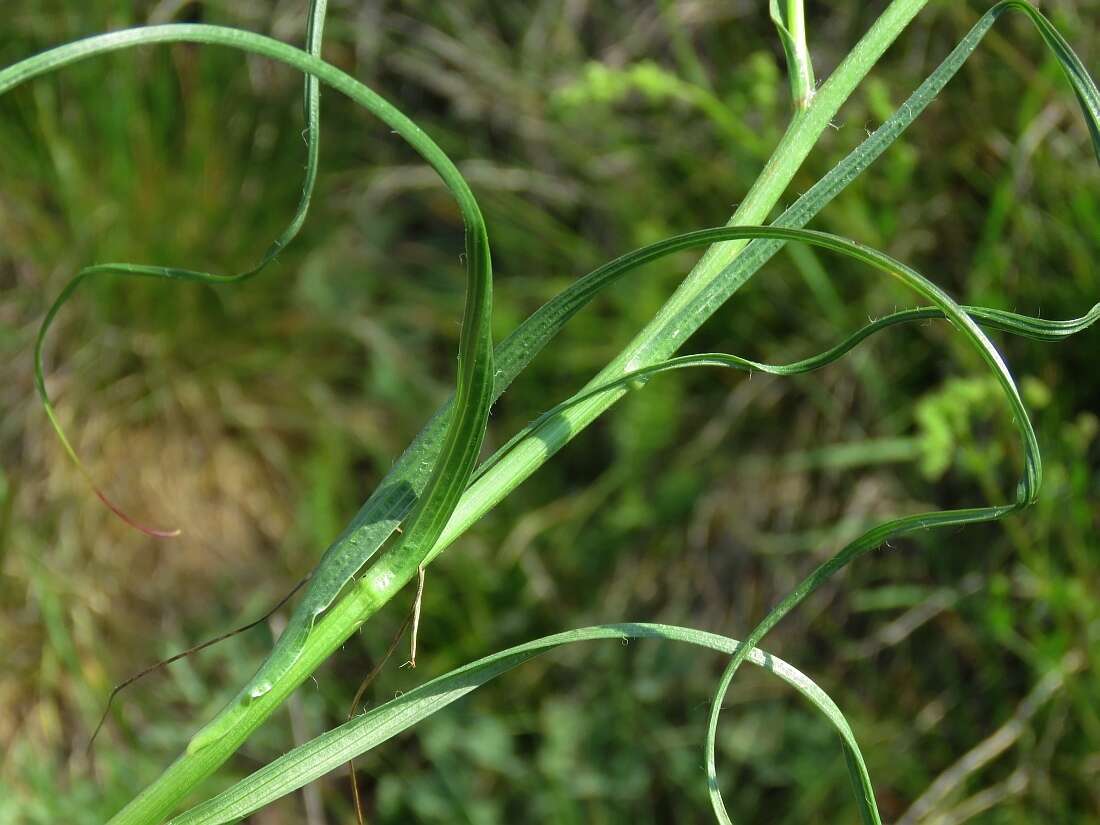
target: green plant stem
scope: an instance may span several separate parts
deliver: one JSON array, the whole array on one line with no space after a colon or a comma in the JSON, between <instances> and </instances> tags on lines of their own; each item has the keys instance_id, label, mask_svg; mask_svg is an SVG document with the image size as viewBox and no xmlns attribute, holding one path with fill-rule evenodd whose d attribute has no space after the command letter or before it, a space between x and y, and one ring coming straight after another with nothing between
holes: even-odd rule
<instances>
[{"instance_id":1,"label":"green plant stem","mask_svg":"<svg viewBox=\"0 0 1100 825\"><path fill-rule=\"evenodd\" d=\"M785 10L780 7L780 0L770 0L770 10L773 21L777 27L784 50L788 69L792 100L796 109L800 111L808 108L815 93L815 81L811 58L808 47L803 4L803 0L786 0Z\"/></svg>"},{"instance_id":2,"label":"green plant stem","mask_svg":"<svg viewBox=\"0 0 1100 825\"><path fill-rule=\"evenodd\" d=\"M268 692L242 707L229 728L213 742L182 754L164 773L112 819L112 823L148 823L160 821L203 779L223 763L302 681L417 573L417 563L382 552L353 587L316 622L300 655ZM810 106L796 116L730 224L761 224L779 201L794 175L839 108L898 35L928 0L894 0L815 96ZM586 386L597 387L627 372L667 359L748 277L723 279L724 272L745 245L745 241L731 241L712 246L654 319L636 337L633 342ZM560 415L533 438L526 440L466 492L446 529L427 558L433 558L459 534L628 391L617 389L598 395ZM302 60L298 51L288 47L270 55L317 74L328 83L323 64ZM242 39L240 47L255 50Z\"/></svg>"},{"instance_id":3,"label":"green plant stem","mask_svg":"<svg viewBox=\"0 0 1100 825\"><path fill-rule=\"evenodd\" d=\"M898 34L924 6L927 0L895 0L865 35L819 91L809 109L796 114L779 145L728 225L751 225L764 223L800 166L842 104ZM722 277L748 241L741 240L713 244L706 252L666 304L625 349L586 385L586 389L608 383L624 373L668 359L748 278L750 273L734 278ZM566 411L536 437L524 440L501 462L471 485L428 560L434 557L628 391L621 389L604 393Z\"/></svg>"}]
</instances>

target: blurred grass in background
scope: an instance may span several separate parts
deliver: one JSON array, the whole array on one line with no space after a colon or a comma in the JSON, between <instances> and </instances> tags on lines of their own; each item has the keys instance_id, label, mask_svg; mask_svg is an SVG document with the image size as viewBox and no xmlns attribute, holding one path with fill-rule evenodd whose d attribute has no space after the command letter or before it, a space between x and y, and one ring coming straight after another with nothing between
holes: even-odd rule
<instances>
[{"instance_id":1,"label":"blurred grass in background","mask_svg":"<svg viewBox=\"0 0 1100 825\"><path fill-rule=\"evenodd\" d=\"M79 452L117 500L147 521L185 528L179 540L156 542L124 528L97 503L61 451L33 395L31 342L47 304L80 265L117 259L234 272L258 258L294 208L304 161L299 76L265 61L213 49L177 46L128 52L73 67L0 98L0 651L0 823L100 823L152 778L261 660L274 632L258 629L153 676L123 695L90 763L83 749L111 685L152 661L259 615L307 571L449 389L462 295L459 216L436 178L385 129L333 93L323 97L322 170L312 214L300 237L260 279L227 289L106 278L85 289L61 317L47 349L50 388ZM567 448L430 569L416 672L391 664L369 693L379 699L505 645L588 623L646 619L743 635L807 570L872 521L901 512L1001 500L1011 472L1008 429L974 360L941 324L892 331L822 373L791 380L697 372L656 378ZM456 158L483 203L494 249L498 338L577 275L644 242L725 221L779 137L789 112L780 50L762 2L331 2L325 57L387 95ZM858 565L778 627L767 646L821 682L848 715L864 748L886 818L908 822L1100 822L1100 494L1095 331L1055 346L1006 339L1002 346L1034 410L1048 472L1040 504L1009 523L905 542ZM1100 177L1071 94L1025 21L1006 18L927 115L814 223L911 262L965 302L1054 317L1079 316L1100 297ZM707 822L701 751L706 707L721 662L692 650L649 642L569 650L529 664L359 762L371 822ZM854 815L840 750L825 722L763 674L744 673L733 686L721 730L723 793L745 822L849 821ZM814 352L909 297L847 262L791 247L709 322L688 347L780 361ZM686 254L663 261L587 309L493 409L494 444L579 387L650 317L694 261ZM302 42L306 2L51 2L11 4L0 40L2 64L81 36L140 23L202 19ZM806 189L918 84L988 4L933 1L848 104L793 186ZM403 619L401 604L370 623L233 761L208 792L342 720L355 689ZM811 4L811 49L824 76L884 4ZM257 823L350 821L350 791L342 774L253 817ZM1044 6L1094 73L1100 3L1065 0ZM1079 668L1061 682L1045 679L1069 655Z\"/></svg>"}]
</instances>

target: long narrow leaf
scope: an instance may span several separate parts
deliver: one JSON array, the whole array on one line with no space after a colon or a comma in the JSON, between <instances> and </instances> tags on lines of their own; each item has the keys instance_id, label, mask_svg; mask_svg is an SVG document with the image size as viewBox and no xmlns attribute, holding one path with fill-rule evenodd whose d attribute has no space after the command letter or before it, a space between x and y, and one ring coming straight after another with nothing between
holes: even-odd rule
<instances>
[{"instance_id":1,"label":"long narrow leaf","mask_svg":"<svg viewBox=\"0 0 1100 825\"><path fill-rule=\"evenodd\" d=\"M58 313L86 280L99 275L121 275L195 282L211 285L225 285L244 282L261 273L298 234L307 217L318 171L320 140L320 95L319 80L308 73L305 78L303 108L306 122L305 137L307 149L306 166L299 203L288 224L253 267L230 276L179 268L123 263L111 263L85 267L72 278L50 306L38 330L34 350L34 384L41 403L53 429L67 454L101 502L121 519L142 532L155 537L172 537L180 532L179 528L167 530L152 528L139 523L114 502L94 480L66 435L50 399L44 379L43 354L46 336ZM328 0L311 0L307 26L306 43L309 54L320 58Z\"/></svg>"},{"instance_id":2,"label":"long narrow leaf","mask_svg":"<svg viewBox=\"0 0 1100 825\"><path fill-rule=\"evenodd\" d=\"M170 825L211 825L233 822L337 768L400 733L500 675L537 656L566 644L601 639L632 639L651 638L685 642L729 655L739 648L737 640L693 629L658 624L625 623L594 626L556 634L501 651L438 677L298 747L218 795L170 821ZM854 735L840 710L820 687L790 664L758 649L748 654L748 661L769 671L796 689L828 719L840 737L864 816L877 823L878 815L866 767Z\"/></svg>"},{"instance_id":3,"label":"long narrow leaf","mask_svg":"<svg viewBox=\"0 0 1100 825\"><path fill-rule=\"evenodd\" d=\"M1041 461L1036 440L1008 371L992 346L972 324L960 323L960 315L968 317L961 307L950 305L951 298L942 293L936 304L964 335L996 374L1013 412L1014 422L1021 431L1024 449L1024 472L1018 488L1015 502L997 506L921 514L893 520L872 529L849 544L813 571L760 622L731 659L719 682L712 704L705 749L709 788L713 810L721 823L732 823L718 788L715 755L717 728L723 701L734 676L748 654L781 619L830 578L854 560L880 547L892 538L932 528L959 525L1000 519L1034 502L1041 482ZM1021 10L1035 24L1044 41L1058 60L1073 89L1089 127L1095 153L1100 163L1100 92L1080 61L1050 22L1031 5L1021 0L1005 0L985 14L943 65L962 63L1000 15L1010 10ZM898 273L908 280L914 273Z\"/></svg>"}]
</instances>

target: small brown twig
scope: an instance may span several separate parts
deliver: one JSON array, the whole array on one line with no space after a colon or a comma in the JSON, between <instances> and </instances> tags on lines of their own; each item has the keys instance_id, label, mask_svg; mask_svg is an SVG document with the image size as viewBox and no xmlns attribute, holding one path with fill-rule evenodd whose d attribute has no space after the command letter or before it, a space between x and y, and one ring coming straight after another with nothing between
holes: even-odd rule
<instances>
[{"instance_id":1,"label":"small brown twig","mask_svg":"<svg viewBox=\"0 0 1100 825\"><path fill-rule=\"evenodd\" d=\"M412 608L393 638L387 650L381 659L368 674L360 685L353 698L348 714L348 720L354 717L363 696L369 686L379 674L392 656L399 644L402 637L411 624L415 627L414 618L418 612L420 590L418 588L418 597ZM366 825L356 777L354 759L349 759L348 764L349 773L357 821L357 825Z\"/></svg>"},{"instance_id":2,"label":"small brown twig","mask_svg":"<svg viewBox=\"0 0 1100 825\"><path fill-rule=\"evenodd\" d=\"M88 742L86 753L91 754L94 743L107 718L116 697L122 690L151 673L211 646L250 629L265 622L291 599L295 594L310 578L311 573L297 583L292 590L288 593L266 613L254 621L194 646L167 658L157 662L115 686L110 693L106 706Z\"/></svg>"}]
</instances>

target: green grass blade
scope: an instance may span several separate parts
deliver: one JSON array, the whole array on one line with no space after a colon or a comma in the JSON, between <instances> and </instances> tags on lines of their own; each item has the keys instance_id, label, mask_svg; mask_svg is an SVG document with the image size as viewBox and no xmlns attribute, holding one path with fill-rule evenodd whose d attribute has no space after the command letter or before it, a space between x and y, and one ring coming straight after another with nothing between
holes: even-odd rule
<instances>
[{"instance_id":1,"label":"green grass blade","mask_svg":"<svg viewBox=\"0 0 1100 825\"><path fill-rule=\"evenodd\" d=\"M805 16L802 0L786 0L785 6L781 8L779 0L770 0L769 5L770 16L777 30L785 55L788 71L792 100L797 110L803 110L808 107L815 90L815 82L812 63L807 44Z\"/></svg>"},{"instance_id":2,"label":"green grass blade","mask_svg":"<svg viewBox=\"0 0 1100 825\"><path fill-rule=\"evenodd\" d=\"M442 406L393 465L389 472L344 530L326 550L316 569L307 594L327 594L326 608L365 565L395 530L420 496L427 479L426 462L438 451L450 414L452 401ZM493 400L499 398L511 383L577 312L602 290L616 281L625 272L602 266L583 277L534 313L496 348ZM814 199L801 197L796 205L804 207L797 215L800 227L807 222L883 151L901 133L899 129L886 138L880 137L872 152L865 153L854 163L827 175L828 186L817 190ZM768 255L756 259L752 272L766 262ZM910 16L917 12L911 9L900 14ZM907 115L899 110L897 118Z\"/></svg>"},{"instance_id":3,"label":"green grass blade","mask_svg":"<svg viewBox=\"0 0 1100 825\"><path fill-rule=\"evenodd\" d=\"M896 312L867 324L823 352L786 364L770 364L723 353L706 353L675 357L625 373L617 379L587 389L548 410L515 434L479 466L471 481L475 482L500 462L524 439L535 435L539 429L567 410L591 398L617 388L632 388L656 374L692 367L713 366L733 368L748 372L757 371L779 376L804 374L834 363L872 335L894 326L921 321L946 319L947 315L941 308L925 307ZM966 306L960 308L981 326L1045 342L1058 341L1084 330L1100 319L1100 302L1084 315L1075 319L1062 320L1046 319L1005 311ZM716 239L743 238L746 227L721 227L666 239L618 259L626 269L621 275L638 268L635 254L645 262L652 260L649 251L669 254L687 247L710 243ZM789 239L804 239L811 234L792 230ZM442 550L438 547L431 558Z\"/></svg>"},{"instance_id":4,"label":"green grass blade","mask_svg":"<svg viewBox=\"0 0 1100 825\"><path fill-rule=\"evenodd\" d=\"M651 638L684 642L731 655L740 646L736 640L698 630L658 624L624 623L595 626L559 633L492 654L424 684L296 748L206 802L171 820L171 825L213 825L235 821L292 792L384 742L520 664L563 645L601 639L632 639ZM853 732L838 707L818 685L791 665L756 648L747 657L751 663L769 671L796 689L828 719L840 737L852 776L862 814L867 822L879 823L868 772Z\"/></svg>"},{"instance_id":5,"label":"green grass blade","mask_svg":"<svg viewBox=\"0 0 1100 825\"><path fill-rule=\"evenodd\" d=\"M43 362L43 352L47 334L60 309L66 304L83 282L97 275L121 275L196 282L211 285L226 285L245 281L261 273L298 234L307 217L318 171L320 138L320 84L315 76L307 74L304 83L303 109L306 123L307 162L299 202L288 224L252 268L233 275L223 275L180 268L120 263L102 264L81 269L67 284L49 308L38 330L34 350L34 384L42 406L64 450L100 501L127 524L150 536L161 538L179 535L180 529L157 529L139 523L114 502L94 480L66 435L53 406L45 385ZM311 0L307 26L306 47L311 56L320 57L328 0Z\"/></svg>"},{"instance_id":6,"label":"green grass blade","mask_svg":"<svg viewBox=\"0 0 1100 825\"><path fill-rule=\"evenodd\" d=\"M998 520L1034 502L1041 482L1041 462L1033 431L1028 423L1022 430L1025 468L1014 503L997 506L921 514L894 520L878 526L858 538L812 572L759 623L732 658L721 678L712 705L705 749L709 789L713 808L720 822L732 823L717 786L715 759L716 734L722 703L734 676L752 648L786 615L826 581L852 561L878 548L892 538L932 528ZM1009 10L1021 10L1035 24L1043 40L1055 56L1073 89L1089 127L1095 153L1100 162L1100 93L1076 55L1050 22L1029 3L1010 0L997 5L982 17L948 60L964 60L1000 15ZM998 379L1005 391L1017 425L1021 426L1026 415L1010 375L994 349L970 328L958 322L957 312L964 314L961 307L950 307L937 300L937 305L977 348ZM1044 331L1038 318L1019 323L1042 335L1058 335L1074 326L1075 322L1059 322ZM986 310L993 321L1015 323L1008 313Z\"/></svg>"}]
</instances>

